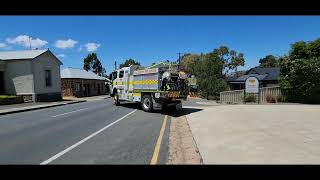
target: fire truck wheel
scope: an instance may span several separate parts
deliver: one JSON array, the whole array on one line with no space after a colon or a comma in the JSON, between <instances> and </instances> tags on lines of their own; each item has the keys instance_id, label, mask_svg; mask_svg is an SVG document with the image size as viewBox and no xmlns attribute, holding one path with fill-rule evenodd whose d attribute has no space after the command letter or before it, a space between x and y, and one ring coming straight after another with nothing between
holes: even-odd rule
<instances>
[{"instance_id":1,"label":"fire truck wheel","mask_svg":"<svg viewBox=\"0 0 320 180\"><path fill-rule=\"evenodd\" d=\"M151 112L153 108L153 106L152 97L149 95L144 95L142 99L142 101L141 105L142 109L146 112Z\"/></svg>"},{"instance_id":2,"label":"fire truck wheel","mask_svg":"<svg viewBox=\"0 0 320 180\"><path fill-rule=\"evenodd\" d=\"M118 93L115 93L113 99L114 106L115 104L116 106L120 105L119 97Z\"/></svg>"}]
</instances>

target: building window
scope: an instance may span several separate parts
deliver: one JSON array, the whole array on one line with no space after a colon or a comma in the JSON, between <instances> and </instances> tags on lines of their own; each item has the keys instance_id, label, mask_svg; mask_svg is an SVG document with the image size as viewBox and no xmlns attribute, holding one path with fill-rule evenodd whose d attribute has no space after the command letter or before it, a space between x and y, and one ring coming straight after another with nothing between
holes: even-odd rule
<instances>
[{"instance_id":1,"label":"building window","mask_svg":"<svg viewBox=\"0 0 320 180\"><path fill-rule=\"evenodd\" d=\"M51 87L52 83L51 74L51 70L45 70L45 81L46 87Z\"/></svg>"},{"instance_id":2,"label":"building window","mask_svg":"<svg viewBox=\"0 0 320 180\"><path fill-rule=\"evenodd\" d=\"M76 83L75 86L76 93L77 92L81 91L80 90L80 83Z\"/></svg>"},{"instance_id":3,"label":"building window","mask_svg":"<svg viewBox=\"0 0 320 180\"><path fill-rule=\"evenodd\" d=\"M120 71L119 74L119 78L123 78L124 74L124 71Z\"/></svg>"}]
</instances>

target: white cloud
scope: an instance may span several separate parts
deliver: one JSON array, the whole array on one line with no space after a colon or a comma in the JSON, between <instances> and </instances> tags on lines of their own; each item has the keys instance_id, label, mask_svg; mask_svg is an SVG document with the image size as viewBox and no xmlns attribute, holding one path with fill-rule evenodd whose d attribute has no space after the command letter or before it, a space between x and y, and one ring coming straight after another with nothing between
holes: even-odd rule
<instances>
[{"instance_id":1,"label":"white cloud","mask_svg":"<svg viewBox=\"0 0 320 180\"><path fill-rule=\"evenodd\" d=\"M65 54L60 54L56 56L58 57L62 57L62 58L66 56Z\"/></svg>"},{"instance_id":2,"label":"white cloud","mask_svg":"<svg viewBox=\"0 0 320 180\"><path fill-rule=\"evenodd\" d=\"M100 44L94 43L88 43L84 46L86 47L88 52L92 52L97 50L100 46Z\"/></svg>"},{"instance_id":3,"label":"white cloud","mask_svg":"<svg viewBox=\"0 0 320 180\"><path fill-rule=\"evenodd\" d=\"M34 39L31 37L27 35L20 35L14 38L7 38L6 41L10 44L16 44L21 45L25 47L30 47L30 43L32 48L40 48L48 44L48 42L44 40L42 40L38 38Z\"/></svg>"},{"instance_id":4,"label":"white cloud","mask_svg":"<svg viewBox=\"0 0 320 180\"><path fill-rule=\"evenodd\" d=\"M55 47L63 49L72 48L78 43L77 41L70 39L66 40L57 40L55 43Z\"/></svg>"},{"instance_id":5,"label":"white cloud","mask_svg":"<svg viewBox=\"0 0 320 180\"><path fill-rule=\"evenodd\" d=\"M3 48L8 46L4 43L0 43L0 48Z\"/></svg>"},{"instance_id":6,"label":"white cloud","mask_svg":"<svg viewBox=\"0 0 320 180\"><path fill-rule=\"evenodd\" d=\"M80 52L81 52L83 48L82 49L82 45L81 44L78 50Z\"/></svg>"}]
</instances>

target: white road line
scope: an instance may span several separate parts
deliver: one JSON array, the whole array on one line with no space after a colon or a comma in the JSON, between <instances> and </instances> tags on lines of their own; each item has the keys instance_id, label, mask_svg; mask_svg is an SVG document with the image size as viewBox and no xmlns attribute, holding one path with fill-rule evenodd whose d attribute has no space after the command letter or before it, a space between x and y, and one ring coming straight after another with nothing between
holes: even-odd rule
<instances>
[{"instance_id":1,"label":"white road line","mask_svg":"<svg viewBox=\"0 0 320 180\"><path fill-rule=\"evenodd\" d=\"M39 164L41 165L45 165L51 162L60 157L66 153L70 151L76 147L87 141L98 134L115 124L122 120L131 114L137 111L137 110L138 109L134 110L117 120L111 123L99 130L90 135L78 142L69 147L64 150L53 156L47 160L46 160Z\"/></svg>"},{"instance_id":2,"label":"white road line","mask_svg":"<svg viewBox=\"0 0 320 180\"><path fill-rule=\"evenodd\" d=\"M75 113L73 112L77 112L88 109L90 108L82 108L84 109L80 109L73 111L61 114L60 114L53 116L50 117L57 117L62 116L68 114Z\"/></svg>"}]
</instances>

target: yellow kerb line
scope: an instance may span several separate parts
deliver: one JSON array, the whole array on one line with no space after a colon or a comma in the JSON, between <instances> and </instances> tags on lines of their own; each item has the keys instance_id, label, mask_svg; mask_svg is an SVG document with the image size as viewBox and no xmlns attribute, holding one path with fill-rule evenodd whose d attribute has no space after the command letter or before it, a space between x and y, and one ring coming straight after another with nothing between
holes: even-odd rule
<instances>
[{"instance_id":1,"label":"yellow kerb line","mask_svg":"<svg viewBox=\"0 0 320 180\"><path fill-rule=\"evenodd\" d=\"M150 164L153 165L157 164L160 151L161 144L163 137L166 125L167 119L167 115L165 115L161 129L160 128L160 133L155 147L152 157Z\"/></svg>"}]
</instances>

